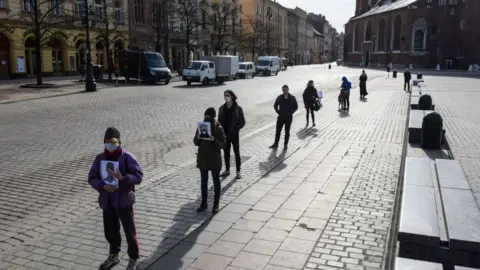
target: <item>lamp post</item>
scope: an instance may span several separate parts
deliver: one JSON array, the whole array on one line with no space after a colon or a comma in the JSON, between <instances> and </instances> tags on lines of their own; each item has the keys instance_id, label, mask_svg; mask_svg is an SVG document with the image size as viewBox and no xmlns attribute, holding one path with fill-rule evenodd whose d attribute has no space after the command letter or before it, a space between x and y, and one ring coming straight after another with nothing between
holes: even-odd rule
<instances>
[{"instance_id":1,"label":"lamp post","mask_svg":"<svg viewBox=\"0 0 480 270\"><path fill-rule=\"evenodd\" d=\"M84 0L84 10L85 12L84 17L86 36L86 59L87 63L86 78L86 82L85 87L86 91L91 92L96 91L96 83L94 77L93 70L93 66L91 52L90 30L90 21L89 17L90 9L88 5L88 0Z\"/></svg>"}]
</instances>

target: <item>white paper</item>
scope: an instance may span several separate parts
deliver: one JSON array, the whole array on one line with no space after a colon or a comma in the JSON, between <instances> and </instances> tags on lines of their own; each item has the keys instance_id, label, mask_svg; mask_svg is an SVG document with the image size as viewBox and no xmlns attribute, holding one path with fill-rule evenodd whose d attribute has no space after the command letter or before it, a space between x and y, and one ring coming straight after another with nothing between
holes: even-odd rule
<instances>
[{"instance_id":1,"label":"white paper","mask_svg":"<svg viewBox=\"0 0 480 270\"><path fill-rule=\"evenodd\" d=\"M318 91L317 94L320 99L324 98L323 97L323 92L322 91Z\"/></svg>"},{"instance_id":2,"label":"white paper","mask_svg":"<svg viewBox=\"0 0 480 270\"><path fill-rule=\"evenodd\" d=\"M18 73L22 73L25 72L24 69L24 61L23 57L17 57L17 71Z\"/></svg>"},{"instance_id":3,"label":"white paper","mask_svg":"<svg viewBox=\"0 0 480 270\"><path fill-rule=\"evenodd\" d=\"M100 174L102 179L106 185L110 185L118 187L118 179L117 179L111 175L111 173L106 169L112 169L116 173L119 169L119 162L115 161L102 160L101 163Z\"/></svg>"},{"instance_id":4,"label":"white paper","mask_svg":"<svg viewBox=\"0 0 480 270\"><path fill-rule=\"evenodd\" d=\"M212 135L211 127L211 123L209 122L198 122L197 125L198 134L200 138L201 139L206 140L210 140L210 139Z\"/></svg>"}]
</instances>

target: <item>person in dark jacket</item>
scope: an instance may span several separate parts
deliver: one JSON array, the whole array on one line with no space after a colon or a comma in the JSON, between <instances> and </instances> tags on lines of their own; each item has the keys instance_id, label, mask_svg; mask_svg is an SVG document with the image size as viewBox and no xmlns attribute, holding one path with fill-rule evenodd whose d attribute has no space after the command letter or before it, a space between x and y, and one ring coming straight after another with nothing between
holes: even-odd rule
<instances>
[{"instance_id":1,"label":"person in dark jacket","mask_svg":"<svg viewBox=\"0 0 480 270\"><path fill-rule=\"evenodd\" d=\"M360 99L366 98L364 97L368 94L366 86L366 83L368 78L366 72L365 74L365 70L363 70L361 75L359 79L360 95Z\"/></svg>"},{"instance_id":2,"label":"person in dark jacket","mask_svg":"<svg viewBox=\"0 0 480 270\"><path fill-rule=\"evenodd\" d=\"M410 91L411 89L410 80L411 82L411 73L408 68L407 68L404 73L404 91ZM407 87L408 85L408 89Z\"/></svg>"},{"instance_id":3,"label":"person in dark jacket","mask_svg":"<svg viewBox=\"0 0 480 270\"><path fill-rule=\"evenodd\" d=\"M237 101L237 97L232 90L226 90L224 93L225 104L222 105L219 109L219 113L218 120L222 127L224 127L224 131L226 136L226 143L224 151L225 166L225 170L220 176L225 177L230 174L230 153L232 144L235 157L236 169L236 178L239 179L241 178L240 170L241 168L241 163L239 141L239 133L241 129L245 126L245 119L243 109L238 105Z\"/></svg>"},{"instance_id":4,"label":"person in dark jacket","mask_svg":"<svg viewBox=\"0 0 480 270\"><path fill-rule=\"evenodd\" d=\"M283 95L278 96L274 104L274 108L278 116L276 125L276 129L275 140L274 144L269 147L273 149L278 148L279 139L280 141L280 135L284 125L285 127L285 131L284 148L287 149L290 135L290 130L293 118L293 115L298 108L298 104L296 99L293 95L289 94L289 87L285 84L282 88Z\"/></svg>"},{"instance_id":5,"label":"person in dark jacket","mask_svg":"<svg viewBox=\"0 0 480 270\"><path fill-rule=\"evenodd\" d=\"M90 169L88 176L88 181L91 186L100 193L98 200L100 207L103 211L103 223L105 236L110 245L110 254L106 261L101 264L100 269L109 269L120 262L119 255L121 244L120 223L121 223L127 240L129 260L126 270L133 270L137 268L139 255L139 247L137 239L133 207L135 200L135 185L139 185L143 178L143 173L138 163L133 155L121 148L120 133L116 128L111 127L106 130L104 138L104 151L97 155ZM102 180L105 176L105 174L110 175L118 180L118 186ZM113 170L106 164L118 162L117 170Z\"/></svg>"},{"instance_id":6,"label":"person in dark jacket","mask_svg":"<svg viewBox=\"0 0 480 270\"><path fill-rule=\"evenodd\" d=\"M350 104L349 100L351 87L351 83L345 76L343 77L342 78L342 83L340 89L341 87L341 94L343 98L343 105L342 110L347 111L348 113Z\"/></svg>"},{"instance_id":7,"label":"person in dark jacket","mask_svg":"<svg viewBox=\"0 0 480 270\"><path fill-rule=\"evenodd\" d=\"M194 139L194 144L198 146L197 159L197 168L199 168L201 175L201 204L197 210L197 212L204 212L208 207L207 203L208 195L208 173L211 172L214 186L214 203L212 211L212 215L218 213L219 209L219 202L221 190L220 183L220 173L222 166L221 149L225 148L225 138L224 131L220 123L215 120L216 116L216 112L214 108L210 107L204 112L204 122L210 122L211 132L211 137L207 140L203 139L200 135L197 128Z\"/></svg>"},{"instance_id":8,"label":"person in dark jacket","mask_svg":"<svg viewBox=\"0 0 480 270\"><path fill-rule=\"evenodd\" d=\"M308 127L309 123L309 115L311 115L312 121L312 126L315 127L315 126L314 105L318 98L318 94L317 90L314 86L314 83L311 79L308 83L306 88L303 93L303 100L306 110L306 127Z\"/></svg>"}]
</instances>

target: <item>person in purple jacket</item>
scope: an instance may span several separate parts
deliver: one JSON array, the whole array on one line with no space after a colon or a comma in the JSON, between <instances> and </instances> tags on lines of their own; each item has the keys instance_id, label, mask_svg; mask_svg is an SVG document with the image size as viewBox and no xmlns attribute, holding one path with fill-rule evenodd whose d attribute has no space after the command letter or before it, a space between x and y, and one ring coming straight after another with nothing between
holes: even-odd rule
<instances>
[{"instance_id":1,"label":"person in purple jacket","mask_svg":"<svg viewBox=\"0 0 480 270\"><path fill-rule=\"evenodd\" d=\"M130 259L126 270L137 270L139 255L139 247L136 232L133 207L135 200L135 186L141 183L143 177L143 173L138 163L133 155L121 148L120 133L115 127L109 127L106 131L104 139L105 151L97 155L92 165L88 175L88 181L91 186L99 192L99 203L100 207L103 211L103 219L105 236L110 245L109 257L100 265L100 269L110 269L120 262L119 254L121 246L120 221L123 226L128 246L128 254ZM102 178L102 166L105 166L104 170L108 170L108 174L118 180L118 185L113 185L109 182L105 182ZM110 166L106 166L107 163L118 163L115 170L112 170Z\"/></svg>"}]
</instances>

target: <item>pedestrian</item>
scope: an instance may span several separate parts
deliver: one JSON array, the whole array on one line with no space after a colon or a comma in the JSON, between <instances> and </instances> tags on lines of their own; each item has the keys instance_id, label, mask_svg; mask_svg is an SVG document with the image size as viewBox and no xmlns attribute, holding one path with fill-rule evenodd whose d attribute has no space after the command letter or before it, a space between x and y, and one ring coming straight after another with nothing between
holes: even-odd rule
<instances>
[{"instance_id":1,"label":"pedestrian","mask_svg":"<svg viewBox=\"0 0 480 270\"><path fill-rule=\"evenodd\" d=\"M342 83L340 89L341 87L341 94L343 98L343 106L341 110L343 110L347 112L349 111L350 102L349 101L351 87L351 83L345 76L343 77L342 78Z\"/></svg>"},{"instance_id":2,"label":"pedestrian","mask_svg":"<svg viewBox=\"0 0 480 270\"><path fill-rule=\"evenodd\" d=\"M359 82L360 90L360 99L366 98L364 97L368 94L366 86L366 83L368 78L366 72L365 74L365 70L362 70L362 73L359 79L360 83Z\"/></svg>"},{"instance_id":3,"label":"pedestrian","mask_svg":"<svg viewBox=\"0 0 480 270\"><path fill-rule=\"evenodd\" d=\"M407 68L404 73L404 91L410 91L411 89L410 80L411 82L411 73L408 68Z\"/></svg>"},{"instance_id":4,"label":"pedestrian","mask_svg":"<svg viewBox=\"0 0 480 270\"><path fill-rule=\"evenodd\" d=\"M220 123L216 121L216 112L214 108L210 107L204 112L204 122L209 122L211 130L210 131L211 136L206 140L200 136L198 129L194 138L194 144L198 146L197 159L197 167L200 171L201 177L201 204L197 210L197 212L204 212L208 207L207 203L208 195L208 173L211 172L211 174L214 186L214 204L212 210L212 214L218 213L219 209L219 202L221 190L220 183L220 173L222 166L221 149L223 149L225 145L225 138L224 131Z\"/></svg>"},{"instance_id":5,"label":"pedestrian","mask_svg":"<svg viewBox=\"0 0 480 270\"><path fill-rule=\"evenodd\" d=\"M311 115L312 121L312 127L316 127L315 126L314 105L318 98L319 98L317 90L314 86L314 84L313 80L309 80L306 88L303 93L303 100L306 110L306 127L308 127L309 123L309 115Z\"/></svg>"},{"instance_id":6,"label":"pedestrian","mask_svg":"<svg viewBox=\"0 0 480 270\"><path fill-rule=\"evenodd\" d=\"M298 104L296 99L293 95L289 94L289 87L286 85L282 85L282 94L278 96L274 104L274 108L278 116L277 118L276 127L275 140L274 144L270 146L271 150L277 148L280 139L280 135L284 125L285 127L284 149L288 148L288 144L290 135L290 130L293 118L293 115L298 108Z\"/></svg>"},{"instance_id":7,"label":"pedestrian","mask_svg":"<svg viewBox=\"0 0 480 270\"><path fill-rule=\"evenodd\" d=\"M241 162L239 140L239 133L241 129L245 126L245 119L243 109L238 105L237 101L237 97L232 90L225 90L224 95L225 102L219 109L219 113L218 120L221 125L224 129L225 134L226 138L226 142L224 151L225 167L225 171L220 175L223 177L230 175L230 154L231 146L233 146L234 156L235 154L236 172L236 178L239 179L241 178Z\"/></svg>"},{"instance_id":8,"label":"pedestrian","mask_svg":"<svg viewBox=\"0 0 480 270\"><path fill-rule=\"evenodd\" d=\"M105 131L104 142L104 151L96 156L90 169L88 176L88 182L93 188L99 192L99 205L103 212L103 216L104 234L110 246L109 257L101 264L100 269L110 269L120 262L119 254L121 247L120 223L121 223L125 234L128 247L127 253L130 259L126 269L131 270L137 269L139 256L139 249L134 218L135 186L140 184L143 177L143 173L138 163L133 155L125 150L121 147L120 133L115 127L110 127ZM113 185L109 182L104 181L101 179L108 179L108 174L118 180L118 185ZM116 169L112 170L112 164Z\"/></svg>"}]
</instances>

